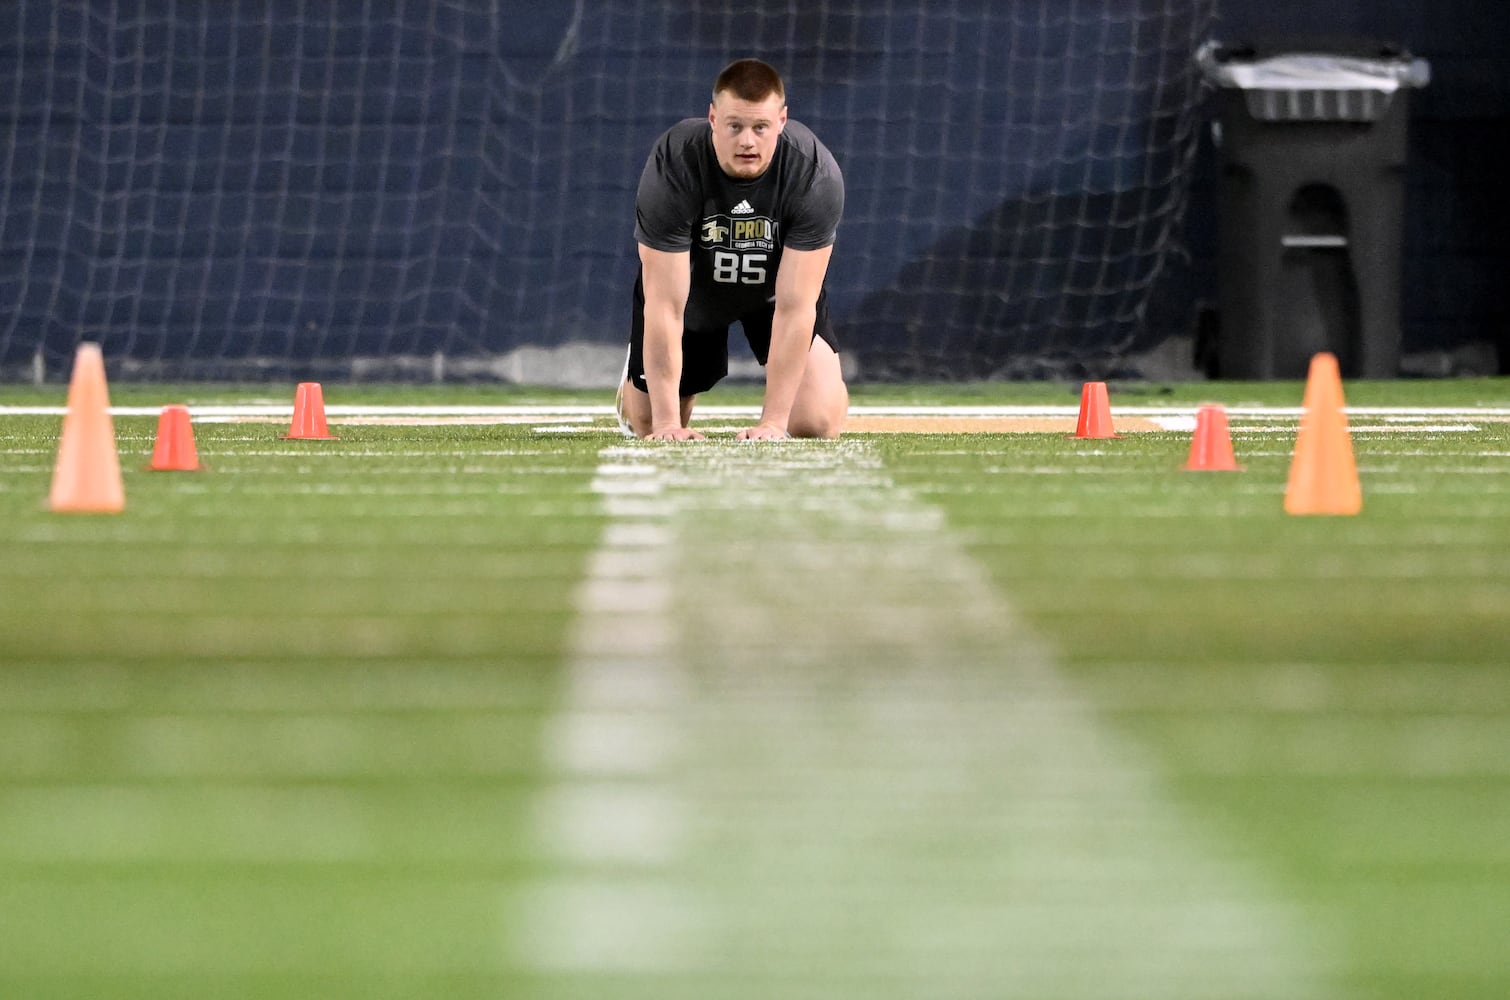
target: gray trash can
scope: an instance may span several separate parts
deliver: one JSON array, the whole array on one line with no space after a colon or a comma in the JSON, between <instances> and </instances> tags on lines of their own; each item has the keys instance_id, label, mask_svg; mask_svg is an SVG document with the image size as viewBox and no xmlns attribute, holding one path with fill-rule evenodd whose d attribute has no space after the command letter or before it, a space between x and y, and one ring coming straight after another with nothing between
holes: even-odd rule
<instances>
[{"instance_id":1,"label":"gray trash can","mask_svg":"<svg viewBox=\"0 0 1510 1000\"><path fill-rule=\"evenodd\" d=\"M1213 127L1219 162L1219 323L1213 376L1232 379L1300 378L1305 376L1311 356L1320 351L1333 352L1347 377L1389 378L1398 375L1401 339L1400 300L1408 89L1429 82L1429 64L1393 47L1358 51L1227 49L1209 42L1198 55L1205 77L1217 86L1218 110Z\"/></svg>"}]
</instances>

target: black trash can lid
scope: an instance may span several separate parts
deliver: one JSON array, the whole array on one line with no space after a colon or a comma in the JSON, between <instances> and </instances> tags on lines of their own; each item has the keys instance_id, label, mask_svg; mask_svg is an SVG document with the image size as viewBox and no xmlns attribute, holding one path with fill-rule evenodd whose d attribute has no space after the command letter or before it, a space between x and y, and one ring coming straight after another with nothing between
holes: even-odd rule
<instances>
[{"instance_id":1,"label":"black trash can lid","mask_svg":"<svg viewBox=\"0 0 1510 1000\"><path fill-rule=\"evenodd\" d=\"M1414 57L1400 47L1363 45L1329 51L1316 47L1285 50L1274 47L1245 46L1225 47L1214 40L1200 47L1197 59L1206 77L1218 86L1267 91L1359 91L1368 90L1391 93L1403 87L1425 87L1430 81L1429 62Z\"/></svg>"},{"instance_id":2,"label":"black trash can lid","mask_svg":"<svg viewBox=\"0 0 1510 1000\"><path fill-rule=\"evenodd\" d=\"M1325 50L1318 46L1288 48L1246 46L1227 48L1212 40L1201 47L1196 57L1204 76L1218 87L1240 91L1249 115L1262 122L1324 122L1369 123L1380 121L1401 89L1426 86L1430 79L1429 64L1397 47L1357 45L1349 49Z\"/></svg>"}]
</instances>

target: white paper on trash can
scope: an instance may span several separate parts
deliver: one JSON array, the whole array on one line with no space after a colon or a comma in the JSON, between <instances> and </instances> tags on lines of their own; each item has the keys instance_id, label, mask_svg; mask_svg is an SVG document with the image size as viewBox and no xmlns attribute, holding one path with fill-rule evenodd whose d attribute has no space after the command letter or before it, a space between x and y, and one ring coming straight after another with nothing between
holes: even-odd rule
<instances>
[{"instance_id":1,"label":"white paper on trash can","mask_svg":"<svg viewBox=\"0 0 1510 1000\"><path fill-rule=\"evenodd\" d=\"M1371 90L1392 93L1403 85L1420 86L1425 84L1426 63L1421 60L1387 62L1332 55L1291 54L1250 62L1234 62L1217 65L1214 74L1219 82L1247 90Z\"/></svg>"}]
</instances>

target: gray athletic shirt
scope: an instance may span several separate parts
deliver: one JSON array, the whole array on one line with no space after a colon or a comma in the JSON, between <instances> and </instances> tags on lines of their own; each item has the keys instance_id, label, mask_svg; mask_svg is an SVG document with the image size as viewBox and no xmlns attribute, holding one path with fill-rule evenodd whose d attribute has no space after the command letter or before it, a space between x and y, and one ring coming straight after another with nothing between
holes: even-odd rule
<instances>
[{"instance_id":1,"label":"gray athletic shirt","mask_svg":"<svg viewBox=\"0 0 1510 1000\"><path fill-rule=\"evenodd\" d=\"M759 178L744 180L729 177L718 164L712 143L711 126L704 117L680 121L657 140L644 168L637 192L635 238L641 244L666 252L690 251L691 285L684 321L687 330L719 329L774 302L776 276L783 247L812 251L833 244L844 204L843 178L831 153L806 126L789 118L779 138L771 164Z\"/></svg>"}]
</instances>

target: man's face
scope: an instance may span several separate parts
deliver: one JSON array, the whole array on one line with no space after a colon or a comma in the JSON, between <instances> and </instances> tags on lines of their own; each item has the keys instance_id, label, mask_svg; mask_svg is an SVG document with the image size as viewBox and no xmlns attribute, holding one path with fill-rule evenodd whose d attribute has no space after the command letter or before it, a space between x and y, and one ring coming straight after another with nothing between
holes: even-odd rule
<instances>
[{"instance_id":1,"label":"man's face","mask_svg":"<svg viewBox=\"0 0 1510 1000\"><path fill-rule=\"evenodd\" d=\"M759 102L745 101L726 91L716 94L708 110L715 153L721 168L732 177L746 179L758 177L770 166L779 136L787 119L784 98L774 94Z\"/></svg>"}]
</instances>

